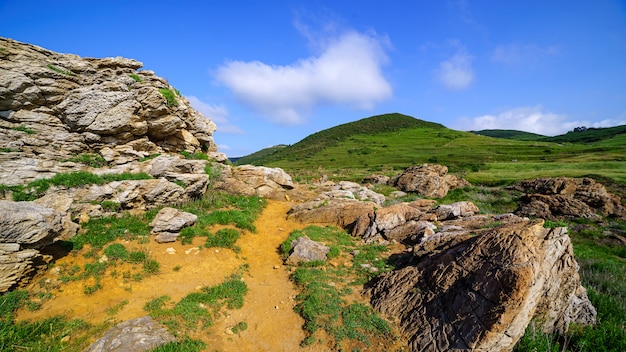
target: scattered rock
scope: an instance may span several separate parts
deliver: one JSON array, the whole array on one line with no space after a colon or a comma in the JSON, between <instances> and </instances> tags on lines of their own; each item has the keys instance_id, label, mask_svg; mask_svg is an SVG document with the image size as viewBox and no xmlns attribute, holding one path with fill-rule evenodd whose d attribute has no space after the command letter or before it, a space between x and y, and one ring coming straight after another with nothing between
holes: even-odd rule
<instances>
[{"instance_id":1,"label":"scattered rock","mask_svg":"<svg viewBox=\"0 0 626 352\"><path fill-rule=\"evenodd\" d=\"M327 260L327 254L330 250L328 247L320 243L313 241L308 236L302 236L292 241L291 246L291 252L286 261L286 264L295 265L301 262L307 262L317 260Z\"/></svg>"},{"instance_id":2,"label":"scattered rock","mask_svg":"<svg viewBox=\"0 0 626 352\"><path fill-rule=\"evenodd\" d=\"M105 332L104 336L92 344L85 352L139 352L148 351L165 344L176 341L176 338L164 327L155 321L149 316L145 316L123 322L117 325Z\"/></svg>"},{"instance_id":3,"label":"scattered rock","mask_svg":"<svg viewBox=\"0 0 626 352\"><path fill-rule=\"evenodd\" d=\"M521 198L520 206L516 213L523 216L536 217L557 221L563 219L586 218L597 221L601 220L601 216L610 216L622 218L626 217L626 208L621 203L620 197L607 191L603 185L590 178L575 178L560 177L556 178L540 178L528 181L523 181L514 188L527 194Z\"/></svg>"},{"instance_id":4,"label":"scattered rock","mask_svg":"<svg viewBox=\"0 0 626 352\"><path fill-rule=\"evenodd\" d=\"M151 234L156 235L155 240L160 243L169 242L174 242L182 229L186 227L191 226L197 221L197 215L181 211L174 208L166 207L161 209L149 225L152 227Z\"/></svg>"},{"instance_id":5,"label":"scattered rock","mask_svg":"<svg viewBox=\"0 0 626 352\"><path fill-rule=\"evenodd\" d=\"M436 212L438 220L449 220L461 217L467 217L471 216L480 212L477 206L476 206L471 202L467 201L463 201L447 205L441 205L437 207Z\"/></svg>"}]
</instances>

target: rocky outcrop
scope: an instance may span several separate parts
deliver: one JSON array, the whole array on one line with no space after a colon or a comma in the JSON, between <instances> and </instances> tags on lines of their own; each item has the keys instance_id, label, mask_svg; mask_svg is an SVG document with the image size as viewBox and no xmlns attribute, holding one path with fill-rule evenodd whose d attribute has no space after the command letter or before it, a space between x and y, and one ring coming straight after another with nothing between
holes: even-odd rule
<instances>
[{"instance_id":1,"label":"rocky outcrop","mask_svg":"<svg viewBox=\"0 0 626 352\"><path fill-rule=\"evenodd\" d=\"M58 238L67 238L75 235L78 229L78 225L68 222L65 214L46 206L31 202L12 202L0 200L0 292L4 292L13 287L25 284L37 268L44 266L49 259L38 251Z\"/></svg>"},{"instance_id":2,"label":"rocky outcrop","mask_svg":"<svg viewBox=\"0 0 626 352\"><path fill-rule=\"evenodd\" d=\"M285 262L286 264L293 265L303 262L317 261L320 260L322 261L327 260L327 255L330 250L330 248L321 243L313 241L308 236L301 236L291 242L291 250L289 255Z\"/></svg>"},{"instance_id":3,"label":"rocky outcrop","mask_svg":"<svg viewBox=\"0 0 626 352\"><path fill-rule=\"evenodd\" d=\"M442 198L447 194L449 190L470 186L472 185L465 180L453 175L448 175L448 169L446 166L433 164L422 164L424 165L410 167L404 170L405 171L390 183L400 190L406 192L414 192L425 197L434 198Z\"/></svg>"},{"instance_id":4,"label":"rocky outcrop","mask_svg":"<svg viewBox=\"0 0 626 352\"><path fill-rule=\"evenodd\" d=\"M459 223L433 236L423 238L414 249L415 255L408 266L381 276L372 286L370 291L372 305L380 311L398 319L403 330L409 337L411 351L479 350L488 351L510 351L523 333L532 318L537 318L546 333L566 331L570 323L591 324L595 323L595 310L587 298L585 289L581 286L570 240L565 228L545 229L542 222L510 217L506 223L492 229L477 228L469 230Z\"/></svg>"},{"instance_id":5,"label":"rocky outcrop","mask_svg":"<svg viewBox=\"0 0 626 352\"><path fill-rule=\"evenodd\" d=\"M557 178L542 178L522 182L514 188L526 194L521 199L519 208L515 213L525 216L554 220L584 218L595 220L600 220L602 215L622 218L626 217L626 210L618 196L607 191L603 185L590 178L574 178L561 177Z\"/></svg>"},{"instance_id":6,"label":"rocky outcrop","mask_svg":"<svg viewBox=\"0 0 626 352\"><path fill-rule=\"evenodd\" d=\"M158 153L179 151L217 153L217 148L212 137L216 125L192 108L187 100L165 81L151 71L141 70L142 64L134 60L122 58L82 58L76 55L56 53L42 48L4 38L0 38L0 109L0 165L0 178L3 184L10 185L24 184L36 179L52 177L56 173L88 168L76 161L78 156L91 153L102 158L112 165L122 164Z\"/></svg>"},{"instance_id":7,"label":"rocky outcrop","mask_svg":"<svg viewBox=\"0 0 626 352\"><path fill-rule=\"evenodd\" d=\"M85 352L140 352L152 350L160 346L171 342L175 342L176 338L163 326L155 321L149 316L142 317L126 321L118 324L106 332L103 337L94 342Z\"/></svg>"}]
</instances>

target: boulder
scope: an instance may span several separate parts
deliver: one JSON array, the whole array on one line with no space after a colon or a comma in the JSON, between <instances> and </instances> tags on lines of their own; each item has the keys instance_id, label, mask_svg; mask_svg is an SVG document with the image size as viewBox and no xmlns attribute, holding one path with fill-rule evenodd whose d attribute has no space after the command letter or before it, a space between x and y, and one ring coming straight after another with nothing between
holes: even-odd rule
<instances>
[{"instance_id":1,"label":"boulder","mask_svg":"<svg viewBox=\"0 0 626 352\"><path fill-rule=\"evenodd\" d=\"M434 198L442 198L452 189L470 186L472 185L465 180L452 175L447 175L448 169L446 166L433 164L422 164L424 165L410 167L404 170L404 172L391 183L400 190L406 192L414 192L425 197Z\"/></svg>"},{"instance_id":2,"label":"boulder","mask_svg":"<svg viewBox=\"0 0 626 352\"><path fill-rule=\"evenodd\" d=\"M464 201L446 205L441 205L436 208L437 220L448 220L457 218L462 217L467 217L471 216L480 212L480 211L476 205L469 201Z\"/></svg>"},{"instance_id":3,"label":"boulder","mask_svg":"<svg viewBox=\"0 0 626 352\"><path fill-rule=\"evenodd\" d=\"M331 199L319 199L292 206L287 215L288 219L292 219L303 223L316 224L332 224L351 231L362 216L372 216L375 209L379 207L376 203L346 199L341 199L333 198Z\"/></svg>"},{"instance_id":4,"label":"boulder","mask_svg":"<svg viewBox=\"0 0 626 352\"><path fill-rule=\"evenodd\" d=\"M5 292L12 287L24 284L28 281L29 277L36 269L45 265L48 258L44 257L38 250L60 238L66 238L74 236L78 230L78 226L70 222L73 226L68 226L66 214L43 205L32 202L15 202L0 200L0 292Z\"/></svg>"},{"instance_id":5,"label":"boulder","mask_svg":"<svg viewBox=\"0 0 626 352\"><path fill-rule=\"evenodd\" d=\"M421 247L434 243L426 252L416 245L415 256L408 266L380 276L370 287L371 303L378 310L395 318L408 336L411 351L480 350L487 351L510 351L523 334L531 319L537 317L544 333L565 332L571 322L586 325L595 323L596 313L581 285L570 239L565 228L549 229L543 228L543 222L520 219L490 229L466 230L459 226L455 231L424 238Z\"/></svg>"},{"instance_id":6,"label":"boulder","mask_svg":"<svg viewBox=\"0 0 626 352\"><path fill-rule=\"evenodd\" d=\"M603 215L621 218L626 217L626 208L621 203L620 197L607 191L603 185L590 178L577 178L560 177L556 178L540 178L522 182L514 188L526 194L520 200L519 208L516 213L523 216L536 217L557 221L564 219L586 218L599 221Z\"/></svg>"},{"instance_id":7,"label":"boulder","mask_svg":"<svg viewBox=\"0 0 626 352\"><path fill-rule=\"evenodd\" d=\"M307 236L302 236L292 241L290 254L285 263L291 265L296 265L301 262L307 262L319 260L323 261L327 260L327 255L330 250L329 247L317 242L313 241Z\"/></svg>"},{"instance_id":8,"label":"boulder","mask_svg":"<svg viewBox=\"0 0 626 352\"><path fill-rule=\"evenodd\" d=\"M160 346L171 342L175 342L176 338L163 326L155 321L149 316L145 316L139 318L128 320L118 324L105 332L104 336L93 343L85 352L140 352L152 350Z\"/></svg>"},{"instance_id":9,"label":"boulder","mask_svg":"<svg viewBox=\"0 0 626 352\"><path fill-rule=\"evenodd\" d=\"M244 165L243 166L222 168L219 180L215 185L216 189L225 191L229 193L250 196L256 195L261 197L280 200L285 199L288 191L294 188L294 185L290 175L279 168L269 168L260 166Z\"/></svg>"},{"instance_id":10,"label":"boulder","mask_svg":"<svg viewBox=\"0 0 626 352\"><path fill-rule=\"evenodd\" d=\"M155 236L156 241L160 243L169 242L174 242L183 228L191 226L197 221L197 215L190 213L181 211L177 209L169 207L165 207L159 211L149 225L152 227L151 233Z\"/></svg>"}]
</instances>

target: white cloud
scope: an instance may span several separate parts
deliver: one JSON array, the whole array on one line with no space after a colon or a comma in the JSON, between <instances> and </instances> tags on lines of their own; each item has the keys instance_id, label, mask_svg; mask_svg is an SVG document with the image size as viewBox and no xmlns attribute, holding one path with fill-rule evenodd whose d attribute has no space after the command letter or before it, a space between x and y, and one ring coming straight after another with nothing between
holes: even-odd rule
<instances>
[{"instance_id":1,"label":"white cloud","mask_svg":"<svg viewBox=\"0 0 626 352\"><path fill-rule=\"evenodd\" d=\"M535 44L522 44L513 43L509 44L502 44L497 46L493 51L491 58L492 61L507 64L534 64L544 57L557 55L559 53L559 49L555 46L541 47Z\"/></svg>"},{"instance_id":2,"label":"white cloud","mask_svg":"<svg viewBox=\"0 0 626 352\"><path fill-rule=\"evenodd\" d=\"M453 90L462 90L468 88L474 80L474 72L471 65L473 57L467 53L463 47L460 47L454 55L448 59L440 63L439 67L436 73L438 79L446 88Z\"/></svg>"},{"instance_id":3,"label":"white cloud","mask_svg":"<svg viewBox=\"0 0 626 352\"><path fill-rule=\"evenodd\" d=\"M229 114L227 108L222 105L213 105L206 103L202 101L198 98L194 96L186 96L187 99L193 107L216 124L219 132L230 134L244 134L243 130L237 126L231 124L228 120L228 116Z\"/></svg>"},{"instance_id":4,"label":"white cloud","mask_svg":"<svg viewBox=\"0 0 626 352\"><path fill-rule=\"evenodd\" d=\"M497 129L518 130L551 136L565 133L575 127L585 125L585 124L579 121L566 121L567 116L547 111L541 106L532 106L513 108L499 113L495 115L486 115L470 118L465 117L457 120L455 128L462 130L472 130Z\"/></svg>"},{"instance_id":5,"label":"white cloud","mask_svg":"<svg viewBox=\"0 0 626 352\"><path fill-rule=\"evenodd\" d=\"M273 66L257 61L250 62L230 61L221 66L216 73L217 80L231 90L239 101L258 112L271 121L279 124L292 125L303 123L310 112L318 106L338 104L369 110L376 103L392 97L392 88L381 73L381 68L387 61L385 50L385 40L373 35L368 35L351 31L336 38L318 41L323 45L319 55L299 60L289 65Z\"/></svg>"}]
</instances>

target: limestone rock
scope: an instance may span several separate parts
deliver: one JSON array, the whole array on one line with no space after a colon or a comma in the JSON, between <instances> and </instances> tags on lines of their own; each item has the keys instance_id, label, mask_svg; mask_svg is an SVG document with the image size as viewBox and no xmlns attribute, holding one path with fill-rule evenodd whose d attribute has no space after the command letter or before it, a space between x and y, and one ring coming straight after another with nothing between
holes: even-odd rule
<instances>
[{"instance_id":1,"label":"limestone rock","mask_svg":"<svg viewBox=\"0 0 626 352\"><path fill-rule=\"evenodd\" d=\"M422 164L424 165L409 167L391 183L400 190L406 192L415 192L423 196L433 198L442 198L452 189L470 186L470 183L453 175L447 175L448 170L446 166L429 164Z\"/></svg>"},{"instance_id":2,"label":"limestone rock","mask_svg":"<svg viewBox=\"0 0 626 352\"><path fill-rule=\"evenodd\" d=\"M151 233L156 236L156 240L160 243L167 242L171 242L175 241L181 230L186 227L191 226L197 221L197 215L190 213L181 211L177 209L169 207L165 207L159 211L155 217L149 225L152 227Z\"/></svg>"},{"instance_id":3,"label":"limestone rock","mask_svg":"<svg viewBox=\"0 0 626 352\"><path fill-rule=\"evenodd\" d=\"M313 241L307 236L302 236L292 241L290 254L286 261L286 264L295 265L301 262L306 262L318 260L327 260L327 254L330 250L329 247L317 242Z\"/></svg>"},{"instance_id":4,"label":"limestone rock","mask_svg":"<svg viewBox=\"0 0 626 352\"><path fill-rule=\"evenodd\" d=\"M66 162L82 153L101 154L109 165L122 165L156 153L186 151L217 154L217 147L211 137L216 128L214 123L192 108L185 97L175 95L176 104L168 104L160 90L177 91L151 71L136 71L143 65L139 62L122 58L82 58L76 55L56 53L39 47L0 37L0 46L4 49L0 54L0 147L11 151L0 153L0 178L3 184L12 185L24 184L37 179L53 177L56 173L89 169L86 165Z\"/></svg>"},{"instance_id":5,"label":"limestone rock","mask_svg":"<svg viewBox=\"0 0 626 352\"><path fill-rule=\"evenodd\" d=\"M49 207L31 202L15 202L0 200L0 292L4 292L13 287L27 282L29 277L36 269L45 265L46 258L38 250L59 238L71 237L76 234L78 226L72 223L73 226L68 226L65 214Z\"/></svg>"},{"instance_id":6,"label":"limestone rock","mask_svg":"<svg viewBox=\"0 0 626 352\"><path fill-rule=\"evenodd\" d=\"M434 241L438 244L430 251L416 251L413 261L406 267L383 275L371 286L371 302L375 308L398 319L403 330L409 337L410 350L417 351L479 350L490 351L510 351L523 334L532 317L541 317L543 332L565 332L570 323L591 324L595 323L595 310L587 298L585 289L581 286L570 240L565 228L545 229L542 221L521 220L504 224L493 229L468 231L462 229L444 236L435 235L424 239L424 243Z\"/></svg>"},{"instance_id":7,"label":"limestone rock","mask_svg":"<svg viewBox=\"0 0 626 352\"><path fill-rule=\"evenodd\" d=\"M165 344L176 341L176 338L164 327L148 316L138 318L129 320L118 324L106 332L103 337L94 342L85 352L139 352L148 351Z\"/></svg>"},{"instance_id":8,"label":"limestone rock","mask_svg":"<svg viewBox=\"0 0 626 352\"><path fill-rule=\"evenodd\" d=\"M478 207L471 202L467 201L463 201L447 205L442 205L438 206L436 210L437 218L440 220L448 220L460 217L466 217L471 216L479 212Z\"/></svg>"}]
</instances>

